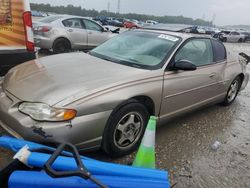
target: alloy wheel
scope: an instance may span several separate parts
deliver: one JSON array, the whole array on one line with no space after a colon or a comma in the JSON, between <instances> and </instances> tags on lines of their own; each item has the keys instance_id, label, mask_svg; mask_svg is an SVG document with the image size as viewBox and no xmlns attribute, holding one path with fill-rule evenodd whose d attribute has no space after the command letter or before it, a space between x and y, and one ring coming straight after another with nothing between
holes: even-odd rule
<instances>
[{"instance_id":1,"label":"alloy wheel","mask_svg":"<svg viewBox=\"0 0 250 188\"><path fill-rule=\"evenodd\" d=\"M119 148L125 148L130 147L135 144L140 137L141 133L143 129L143 124L144 124L142 116L139 113L135 112L131 112L123 116L117 125L115 130L114 133L114 144Z\"/></svg>"},{"instance_id":2,"label":"alloy wheel","mask_svg":"<svg viewBox=\"0 0 250 188\"><path fill-rule=\"evenodd\" d=\"M239 89L239 84L238 80L234 80L234 82L232 83L228 92L227 99L229 103L233 101L236 97Z\"/></svg>"}]
</instances>

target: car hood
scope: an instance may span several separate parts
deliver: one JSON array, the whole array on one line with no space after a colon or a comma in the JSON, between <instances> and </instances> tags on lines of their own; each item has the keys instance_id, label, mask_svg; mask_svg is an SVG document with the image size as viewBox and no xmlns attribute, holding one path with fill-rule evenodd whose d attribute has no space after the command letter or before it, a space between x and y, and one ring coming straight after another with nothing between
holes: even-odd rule
<instances>
[{"instance_id":1,"label":"car hood","mask_svg":"<svg viewBox=\"0 0 250 188\"><path fill-rule=\"evenodd\" d=\"M39 102L43 102L50 105L54 105L72 96L80 93L84 96L93 93L124 83L137 79L146 77L151 71L127 66L114 63L94 57L84 53L67 53L69 54L54 55L27 62L11 69L4 79L3 88L22 101Z\"/></svg>"}]
</instances>

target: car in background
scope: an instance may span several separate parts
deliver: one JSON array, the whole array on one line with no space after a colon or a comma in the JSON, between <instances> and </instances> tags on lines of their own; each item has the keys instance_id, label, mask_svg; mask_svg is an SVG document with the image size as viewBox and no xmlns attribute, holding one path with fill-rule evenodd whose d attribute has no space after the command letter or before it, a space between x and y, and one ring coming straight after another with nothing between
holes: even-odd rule
<instances>
[{"instance_id":1,"label":"car in background","mask_svg":"<svg viewBox=\"0 0 250 188\"><path fill-rule=\"evenodd\" d=\"M206 29L205 31L204 27L198 26L192 26L191 29L191 33L198 34L206 34Z\"/></svg>"},{"instance_id":2,"label":"car in background","mask_svg":"<svg viewBox=\"0 0 250 188\"><path fill-rule=\"evenodd\" d=\"M118 21L124 24L124 22L127 20L124 18L117 18Z\"/></svg>"},{"instance_id":3,"label":"car in background","mask_svg":"<svg viewBox=\"0 0 250 188\"><path fill-rule=\"evenodd\" d=\"M121 22L118 20L114 18L112 19L107 19L107 25L108 25L116 27L123 27L124 26L123 22Z\"/></svg>"},{"instance_id":4,"label":"car in background","mask_svg":"<svg viewBox=\"0 0 250 188\"><path fill-rule=\"evenodd\" d=\"M212 38L214 38L218 40L222 41L223 37L223 35L227 34L225 35L227 35L232 31L228 30L222 30L219 32L215 32L211 34Z\"/></svg>"},{"instance_id":5,"label":"car in background","mask_svg":"<svg viewBox=\"0 0 250 188\"><path fill-rule=\"evenodd\" d=\"M211 37L216 38L218 38L218 34L222 31L220 29L211 27L212 32L210 33Z\"/></svg>"},{"instance_id":6,"label":"car in background","mask_svg":"<svg viewBox=\"0 0 250 188\"><path fill-rule=\"evenodd\" d=\"M92 19L93 20L104 26L104 25L108 25L107 21L107 17L105 16L97 16Z\"/></svg>"},{"instance_id":7,"label":"car in background","mask_svg":"<svg viewBox=\"0 0 250 188\"><path fill-rule=\"evenodd\" d=\"M205 34L211 35L215 33L219 33L221 31L219 29L211 27L203 27L204 31L205 29Z\"/></svg>"},{"instance_id":8,"label":"car in background","mask_svg":"<svg viewBox=\"0 0 250 188\"><path fill-rule=\"evenodd\" d=\"M146 23L148 25L154 25L159 23L159 22L152 20L146 20L145 24Z\"/></svg>"},{"instance_id":9,"label":"car in background","mask_svg":"<svg viewBox=\"0 0 250 188\"><path fill-rule=\"evenodd\" d=\"M141 28L141 27L138 23L138 22L130 20L126 20L123 25L124 25L125 28Z\"/></svg>"},{"instance_id":10,"label":"car in background","mask_svg":"<svg viewBox=\"0 0 250 188\"><path fill-rule=\"evenodd\" d=\"M91 51L87 54L82 52L61 54L42 58L17 66L8 73L0 85L0 124L13 135L28 140L41 142L48 141L65 141L73 143L80 149L88 149L101 148L110 155L117 156L128 154L139 146L150 115L157 116L159 125L170 119L210 104L222 103L226 105L232 104L236 98L239 91L245 88L249 79L249 75L246 71L247 61L239 61L238 56L226 51L225 46L219 41L209 37L163 30L164 29L142 29L127 31L109 40Z\"/></svg>"},{"instance_id":11,"label":"car in background","mask_svg":"<svg viewBox=\"0 0 250 188\"><path fill-rule=\"evenodd\" d=\"M141 28L145 26L145 22L141 21L138 21L137 24L139 28Z\"/></svg>"},{"instance_id":12,"label":"car in background","mask_svg":"<svg viewBox=\"0 0 250 188\"><path fill-rule=\"evenodd\" d=\"M250 41L250 32L247 32L245 31L240 33L243 35L244 35L244 42L246 42Z\"/></svg>"},{"instance_id":13,"label":"car in background","mask_svg":"<svg viewBox=\"0 0 250 188\"><path fill-rule=\"evenodd\" d=\"M114 36L116 35L110 31L109 31L102 26L96 22L90 19L82 17L77 16L63 15L56 15L52 16L41 19L34 23L34 33L35 45L40 48L49 50L52 49L54 53L62 53L67 52L73 50L88 50L92 49Z\"/></svg>"},{"instance_id":14,"label":"car in background","mask_svg":"<svg viewBox=\"0 0 250 188\"><path fill-rule=\"evenodd\" d=\"M239 32L235 31L231 31L230 33L222 32L219 34L219 40L223 42L244 42L245 40L245 35Z\"/></svg>"},{"instance_id":15,"label":"car in background","mask_svg":"<svg viewBox=\"0 0 250 188\"><path fill-rule=\"evenodd\" d=\"M40 11L31 11L32 15L32 16L37 17L44 17L48 16L48 14Z\"/></svg>"},{"instance_id":16,"label":"car in background","mask_svg":"<svg viewBox=\"0 0 250 188\"><path fill-rule=\"evenodd\" d=\"M0 3L0 60L1 58L0 67L0 76L4 76L11 68L26 61L31 60L36 58L36 52L34 47L34 43L32 27L32 21L30 9L29 1L25 0L21 0L17 2L16 0L1 0Z\"/></svg>"}]
</instances>

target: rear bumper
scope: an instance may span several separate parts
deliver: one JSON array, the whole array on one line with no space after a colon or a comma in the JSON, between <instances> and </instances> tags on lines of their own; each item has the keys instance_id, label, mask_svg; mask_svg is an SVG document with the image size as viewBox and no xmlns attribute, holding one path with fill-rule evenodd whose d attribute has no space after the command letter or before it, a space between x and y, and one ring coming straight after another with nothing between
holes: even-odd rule
<instances>
[{"instance_id":1,"label":"rear bumper","mask_svg":"<svg viewBox=\"0 0 250 188\"><path fill-rule=\"evenodd\" d=\"M36 52L28 52L28 51L24 49L19 49L21 50L1 50L0 53L0 57L1 61L0 66L0 76L4 76L10 69L17 65L27 61L32 60L36 58Z\"/></svg>"},{"instance_id":2,"label":"rear bumper","mask_svg":"<svg viewBox=\"0 0 250 188\"><path fill-rule=\"evenodd\" d=\"M35 46L43 49L52 49L53 45L53 42L51 38L44 37L39 35L36 35L34 36Z\"/></svg>"}]
</instances>

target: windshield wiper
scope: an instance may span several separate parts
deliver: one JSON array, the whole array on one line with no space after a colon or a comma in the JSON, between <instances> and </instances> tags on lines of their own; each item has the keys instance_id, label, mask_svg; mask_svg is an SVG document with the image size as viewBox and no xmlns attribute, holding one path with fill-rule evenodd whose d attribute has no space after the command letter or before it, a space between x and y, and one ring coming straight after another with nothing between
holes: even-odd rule
<instances>
[{"instance_id":1,"label":"windshield wiper","mask_svg":"<svg viewBox=\"0 0 250 188\"><path fill-rule=\"evenodd\" d=\"M135 59L129 58L128 60L133 62L130 63L136 63L141 64L141 62Z\"/></svg>"},{"instance_id":2,"label":"windshield wiper","mask_svg":"<svg viewBox=\"0 0 250 188\"><path fill-rule=\"evenodd\" d=\"M95 52L90 51L89 53L90 55L104 60L112 62L116 62L118 61L114 58L113 58L99 54Z\"/></svg>"},{"instance_id":3,"label":"windshield wiper","mask_svg":"<svg viewBox=\"0 0 250 188\"><path fill-rule=\"evenodd\" d=\"M122 60L118 59L107 56L102 55L95 52L89 52L89 54L95 57L108 61L120 64L125 64L125 65L137 68L142 68L143 66L139 64L136 63L142 63L138 61L133 59L127 59L130 61Z\"/></svg>"}]
</instances>

